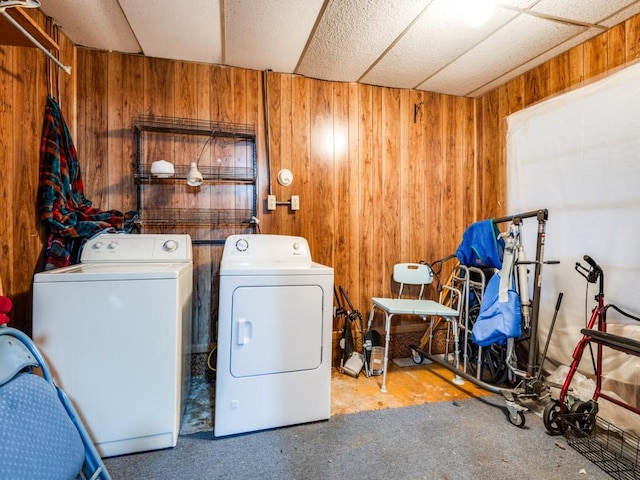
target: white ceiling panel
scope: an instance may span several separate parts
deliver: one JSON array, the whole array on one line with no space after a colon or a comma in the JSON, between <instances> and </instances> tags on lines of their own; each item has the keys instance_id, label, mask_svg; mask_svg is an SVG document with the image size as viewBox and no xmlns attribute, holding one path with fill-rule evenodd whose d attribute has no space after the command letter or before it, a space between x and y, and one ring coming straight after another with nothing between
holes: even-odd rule
<instances>
[{"instance_id":1,"label":"white ceiling panel","mask_svg":"<svg viewBox=\"0 0 640 480\"><path fill-rule=\"evenodd\" d=\"M640 2L632 2L632 4L627 7L619 12L609 17L601 22L602 25L610 28L639 13L640 13Z\"/></svg>"},{"instance_id":2,"label":"white ceiling panel","mask_svg":"<svg viewBox=\"0 0 640 480\"><path fill-rule=\"evenodd\" d=\"M583 32L585 28L553 22L549 22L535 17L520 15L507 25L454 62L420 85L419 89L465 96L496 79L496 72L509 72L523 64L522 58L535 58L557 45ZM539 32L539 36L534 36L525 32Z\"/></svg>"},{"instance_id":3,"label":"white ceiling panel","mask_svg":"<svg viewBox=\"0 0 640 480\"><path fill-rule=\"evenodd\" d=\"M564 18L576 20L583 22L595 24L607 18L634 3L634 0L609 0L605 1L583 0L566 0L562 1L554 0L542 0L532 8L533 11Z\"/></svg>"},{"instance_id":4,"label":"white ceiling panel","mask_svg":"<svg viewBox=\"0 0 640 480\"><path fill-rule=\"evenodd\" d=\"M226 2L224 11L226 44L225 63L260 70L270 69L279 72L294 72L323 4L323 0L276 0L268 2L257 2L253 0L235 0Z\"/></svg>"},{"instance_id":5,"label":"white ceiling panel","mask_svg":"<svg viewBox=\"0 0 640 480\"><path fill-rule=\"evenodd\" d=\"M414 88L472 48L476 44L486 38L518 14L513 12L502 10L495 13L487 24L476 28L468 26L458 14L451 0L435 0L413 26L361 80L366 83L377 85L385 85L400 88Z\"/></svg>"},{"instance_id":6,"label":"white ceiling panel","mask_svg":"<svg viewBox=\"0 0 640 480\"><path fill-rule=\"evenodd\" d=\"M63 32L76 44L88 47L149 56L303 75L323 80L364 83L395 88L411 88L455 95L475 97L496 88L522 73L623 21L640 14L640 0L497 0L492 16L484 26L472 28L463 21L464 13L458 6L463 0L41 0L41 10L59 24Z\"/></svg>"},{"instance_id":7,"label":"white ceiling panel","mask_svg":"<svg viewBox=\"0 0 640 480\"><path fill-rule=\"evenodd\" d=\"M221 23L219 2L210 0L188 0L188 2L178 2L174 0L118 0L146 56L212 63L222 63Z\"/></svg>"},{"instance_id":8,"label":"white ceiling panel","mask_svg":"<svg viewBox=\"0 0 640 480\"><path fill-rule=\"evenodd\" d=\"M117 0L102 0L97 2L93 0L42 0L41 5L41 10L56 22L74 44L105 50L111 50L126 53L141 53L141 48L132 31L127 20L120 7Z\"/></svg>"},{"instance_id":9,"label":"white ceiling panel","mask_svg":"<svg viewBox=\"0 0 640 480\"><path fill-rule=\"evenodd\" d=\"M525 63L477 89L472 92L467 96L476 97L482 95L506 83L513 78L526 72L586 41L602 32L598 29L590 29L559 45Z\"/></svg>"},{"instance_id":10,"label":"white ceiling panel","mask_svg":"<svg viewBox=\"0 0 640 480\"><path fill-rule=\"evenodd\" d=\"M371 0L367 1L357 0L329 0L328 5L296 73L310 77L339 81L353 82L360 78L377 59L402 33L432 0Z\"/></svg>"}]
</instances>

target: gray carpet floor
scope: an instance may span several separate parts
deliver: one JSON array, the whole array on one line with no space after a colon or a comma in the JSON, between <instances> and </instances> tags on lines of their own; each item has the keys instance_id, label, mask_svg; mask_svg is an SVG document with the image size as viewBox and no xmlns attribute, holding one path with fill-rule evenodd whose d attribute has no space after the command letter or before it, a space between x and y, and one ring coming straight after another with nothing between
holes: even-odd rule
<instances>
[{"instance_id":1,"label":"gray carpet floor","mask_svg":"<svg viewBox=\"0 0 640 480\"><path fill-rule=\"evenodd\" d=\"M541 418L532 413L526 413L526 428L517 428L508 422L502 396L491 396L463 401L430 403L417 406L364 412L335 416L326 421L215 439L210 431L181 435L176 448L105 459L105 463L113 479L271 479L362 479L371 480L386 479L473 480L530 479L594 480L612 478L568 445L564 437L554 437L547 434Z\"/></svg>"}]
</instances>

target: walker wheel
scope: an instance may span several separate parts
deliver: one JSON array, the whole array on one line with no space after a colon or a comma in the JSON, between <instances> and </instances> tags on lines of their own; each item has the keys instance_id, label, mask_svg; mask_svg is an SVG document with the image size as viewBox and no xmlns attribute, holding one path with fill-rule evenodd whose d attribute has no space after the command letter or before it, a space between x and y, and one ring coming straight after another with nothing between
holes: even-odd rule
<instances>
[{"instance_id":1,"label":"walker wheel","mask_svg":"<svg viewBox=\"0 0 640 480\"><path fill-rule=\"evenodd\" d=\"M524 413L521 411L517 411L513 413L509 412L508 418L511 424L515 426L520 428L524 428L526 420L525 417Z\"/></svg>"},{"instance_id":2,"label":"walker wheel","mask_svg":"<svg viewBox=\"0 0 640 480\"><path fill-rule=\"evenodd\" d=\"M595 427L595 415L593 405L591 402L576 401L571 407L570 414L571 412L572 424L582 433L587 434L591 434Z\"/></svg>"},{"instance_id":3,"label":"walker wheel","mask_svg":"<svg viewBox=\"0 0 640 480\"><path fill-rule=\"evenodd\" d=\"M421 354L417 351L412 349L412 353L411 358L412 356L412 361L416 364L421 364L423 360L423 358Z\"/></svg>"},{"instance_id":4,"label":"walker wheel","mask_svg":"<svg viewBox=\"0 0 640 480\"><path fill-rule=\"evenodd\" d=\"M560 415L560 405L557 400L553 400L546 403L544 410L543 416L543 420L546 430L552 435L559 435L563 434L566 427L565 426Z\"/></svg>"}]
</instances>

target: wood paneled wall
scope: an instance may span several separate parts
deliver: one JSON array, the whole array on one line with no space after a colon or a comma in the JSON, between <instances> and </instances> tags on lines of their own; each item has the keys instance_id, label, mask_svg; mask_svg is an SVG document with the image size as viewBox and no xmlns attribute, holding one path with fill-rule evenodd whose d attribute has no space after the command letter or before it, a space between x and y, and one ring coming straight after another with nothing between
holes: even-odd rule
<instances>
[{"instance_id":1,"label":"wood paneled wall","mask_svg":"<svg viewBox=\"0 0 640 480\"><path fill-rule=\"evenodd\" d=\"M102 209L135 209L134 158L131 119L138 113L253 124L258 134L259 217L263 233L300 235L308 238L315 261L334 267L336 284L344 286L358 309L367 313L371 296L391 294L391 266L398 261L432 261L454 252L465 228L473 221L514 212L505 212L505 117L510 113L602 75L640 56L640 17L635 17L475 100L423 92L329 82L275 73L266 74L268 88L264 88L265 72L143 57L74 47L62 36L62 60L73 65L73 75L63 80L60 101L78 151L87 197ZM14 322L28 330L30 325L32 275L39 269L44 240L35 209L40 131L47 90L43 55L35 49L0 47L0 149L4 165L0 172L0 197L4 204L0 237L0 274L6 293L15 301ZM222 246L196 246L195 250L197 283L194 344L205 349L214 338L217 301L217 273ZM282 205L274 212L266 211L266 196L270 188L280 201L287 201L293 193L300 196L301 209L294 213ZM280 168L289 168L295 176L292 186L282 187L274 180ZM268 96L270 171L267 157L264 100Z\"/></svg>"}]
</instances>

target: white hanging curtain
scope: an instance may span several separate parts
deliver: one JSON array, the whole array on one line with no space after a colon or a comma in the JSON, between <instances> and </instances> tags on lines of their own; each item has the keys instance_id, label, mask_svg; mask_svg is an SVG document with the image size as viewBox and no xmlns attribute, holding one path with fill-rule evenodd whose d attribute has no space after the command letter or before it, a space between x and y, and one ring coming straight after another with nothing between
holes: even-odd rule
<instances>
[{"instance_id":1,"label":"white hanging curtain","mask_svg":"<svg viewBox=\"0 0 640 480\"><path fill-rule=\"evenodd\" d=\"M587 253L603 268L605 277L605 300L639 316L640 310L640 142L640 63L605 77L601 80L520 111L508 117L507 152L507 203L509 213L544 208L549 210L545 255L545 260L559 260L561 265L548 265L543 267L539 336L543 343L546 337L559 291L565 293L551 341L548 356L555 366L569 364L585 321L585 299L588 316L593 308L597 285L591 285L585 298L586 282L573 268ZM606 349L604 355L607 378L603 389L624 392L627 401L634 403L640 395L640 360ZM626 322L610 310L608 332L629 336L640 340L640 324ZM528 251L532 251L536 231L524 231L530 237ZM589 356L585 351L583 369L591 372Z\"/></svg>"}]
</instances>

